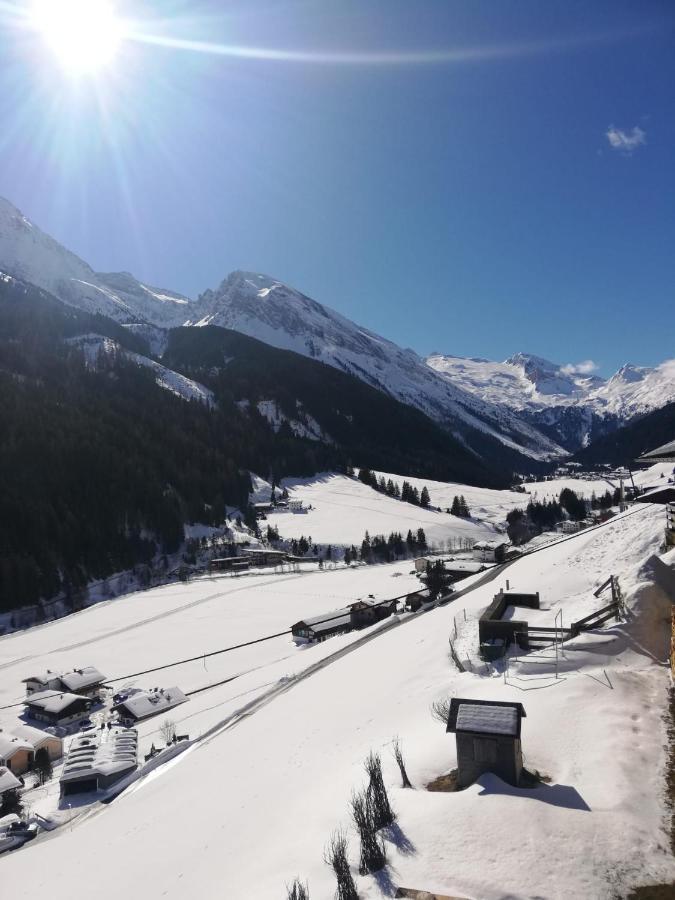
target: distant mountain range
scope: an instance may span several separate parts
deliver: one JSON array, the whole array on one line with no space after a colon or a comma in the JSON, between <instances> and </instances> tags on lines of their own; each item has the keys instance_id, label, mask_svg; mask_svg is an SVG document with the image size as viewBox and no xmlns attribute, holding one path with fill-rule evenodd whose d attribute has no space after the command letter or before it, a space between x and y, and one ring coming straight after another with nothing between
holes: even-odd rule
<instances>
[{"instance_id":1,"label":"distant mountain range","mask_svg":"<svg viewBox=\"0 0 675 900\"><path fill-rule=\"evenodd\" d=\"M652 369L626 365L607 382L597 376L580 374L536 356L519 353L502 363L435 354L426 359L356 324L291 287L262 274L235 271L214 290L207 290L194 301L171 290L145 285L128 273L99 273L38 228L8 201L0 199L0 270L44 289L68 305L111 318L145 339L158 360L167 346L167 328L217 326L247 335L276 348L288 350L343 371L423 412L456 438L489 467L525 470L577 451L629 421L675 399L675 360Z\"/></svg>"},{"instance_id":2,"label":"distant mountain range","mask_svg":"<svg viewBox=\"0 0 675 900\"><path fill-rule=\"evenodd\" d=\"M574 451L613 431L619 426L675 400L675 360L669 360L654 368L626 364L607 381L596 375L575 372L573 367L559 365L533 355L518 353L503 362L493 362L482 359L470 359L434 354L427 359L428 365L464 389L489 402L505 404L517 414L550 435L567 449Z\"/></svg>"}]
</instances>

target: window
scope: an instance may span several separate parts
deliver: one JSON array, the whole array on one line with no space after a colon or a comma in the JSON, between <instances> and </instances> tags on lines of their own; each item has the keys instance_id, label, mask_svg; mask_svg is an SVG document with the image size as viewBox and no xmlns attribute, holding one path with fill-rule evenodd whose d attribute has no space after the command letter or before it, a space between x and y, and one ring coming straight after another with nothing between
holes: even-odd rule
<instances>
[{"instance_id":1,"label":"window","mask_svg":"<svg viewBox=\"0 0 675 900\"><path fill-rule=\"evenodd\" d=\"M482 738L474 738L474 758L476 762L486 764L494 764L497 760L497 741L492 739Z\"/></svg>"}]
</instances>

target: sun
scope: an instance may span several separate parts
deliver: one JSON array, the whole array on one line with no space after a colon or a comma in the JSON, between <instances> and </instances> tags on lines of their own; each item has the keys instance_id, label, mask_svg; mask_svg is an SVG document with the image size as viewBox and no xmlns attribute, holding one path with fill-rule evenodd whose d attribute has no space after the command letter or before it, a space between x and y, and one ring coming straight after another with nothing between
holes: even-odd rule
<instances>
[{"instance_id":1,"label":"sun","mask_svg":"<svg viewBox=\"0 0 675 900\"><path fill-rule=\"evenodd\" d=\"M108 0L34 0L31 11L32 24L64 69L74 75L97 72L110 64L115 57L124 35L123 23L116 14L113 3Z\"/></svg>"}]
</instances>

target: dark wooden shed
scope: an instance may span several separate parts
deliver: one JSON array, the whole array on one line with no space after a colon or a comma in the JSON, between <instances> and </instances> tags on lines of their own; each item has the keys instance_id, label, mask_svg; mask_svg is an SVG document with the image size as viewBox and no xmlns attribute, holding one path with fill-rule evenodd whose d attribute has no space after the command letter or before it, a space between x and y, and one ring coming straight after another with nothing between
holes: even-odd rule
<instances>
[{"instance_id":1,"label":"dark wooden shed","mask_svg":"<svg viewBox=\"0 0 675 900\"><path fill-rule=\"evenodd\" d=\"M522 719L526 714L521 703L452 698L446 731L456 734L458 769L458 787L463 788L472 784L484 773L491 772L509 784L518 785L523 767L520 735Z\"/></svg>"}]
</instances>

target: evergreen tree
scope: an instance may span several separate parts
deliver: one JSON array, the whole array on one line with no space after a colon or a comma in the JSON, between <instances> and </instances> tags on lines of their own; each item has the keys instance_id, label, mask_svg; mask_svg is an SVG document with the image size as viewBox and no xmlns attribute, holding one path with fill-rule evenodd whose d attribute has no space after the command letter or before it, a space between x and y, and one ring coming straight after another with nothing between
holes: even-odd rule
<instances>
[{"instance_id":1,"label":"evergreen tree","mask_svg":"<svg viewBox=\"0 0 675 900\"><path fill-rule=\"evenodd\" d=\"M421 493L420 498L420 504L423 508L427 508L430 503L430 497L428 489L426 486L424 486Z\"/></svg>"}]
</instances>

